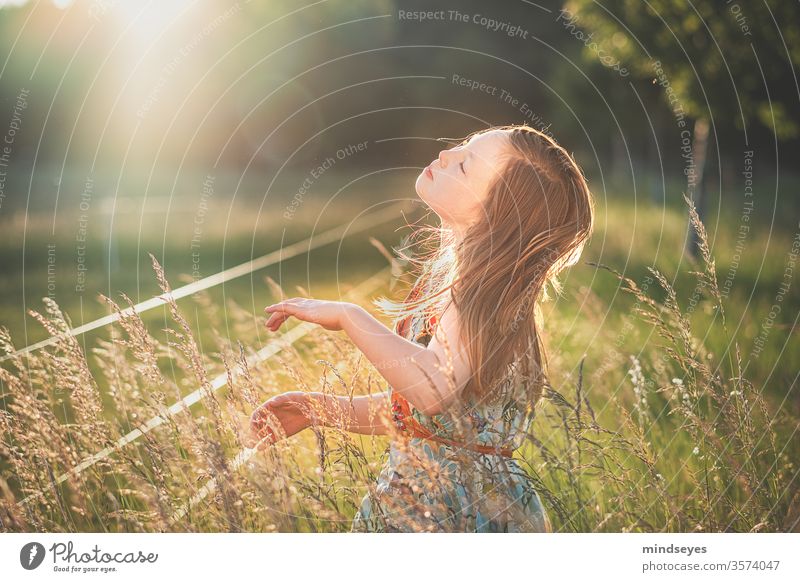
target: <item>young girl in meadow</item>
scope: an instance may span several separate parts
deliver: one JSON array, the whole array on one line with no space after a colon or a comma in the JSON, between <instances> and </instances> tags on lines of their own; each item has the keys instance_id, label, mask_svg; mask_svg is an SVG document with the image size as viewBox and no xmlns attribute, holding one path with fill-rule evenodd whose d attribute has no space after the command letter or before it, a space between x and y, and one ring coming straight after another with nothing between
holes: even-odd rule
<instances>
[{"instance_id":1,"label":"young girl in meadow","mask_svg":"<svg viewBox=\"0 0 800 582\"><path fill-rule=\"evenodd\" d=\"M380 300L377 304L396 319L393 331L356 304L300 298L288 299L267 307L267 328L274 332L290 317L315 323L330 331L344 331L388 382L386 392L353 398L297 391L280 394L261 405L251 416L252 443L261 448L280 438L286 438L314 424L341 427L352 433L390 435L389 456L376 483L364 497L352 523L352 531L551 532L549 517L529 477L511 453L523 443L546 379L546 359L539 335L541 320L538 301L546 296L547 282L559 293L558 272L576 262L593 228L594 204L584 176L572 157L550 137L525 125L509 125L477 131L455 147L442 151L415 181L417 194L440 218L438 247L424 258L417 281L402 305Z\"/></svg>"}]
</instances>

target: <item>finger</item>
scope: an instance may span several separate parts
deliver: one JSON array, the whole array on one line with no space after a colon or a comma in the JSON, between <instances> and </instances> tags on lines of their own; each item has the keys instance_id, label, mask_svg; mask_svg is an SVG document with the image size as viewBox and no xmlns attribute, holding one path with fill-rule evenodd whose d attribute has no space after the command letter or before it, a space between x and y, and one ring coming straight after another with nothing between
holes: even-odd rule
<instances>
[{"instance_id":1,"label":"finger","mask_svg":"<svg viewBox=\"0 0 800 582\"><path fill-rule=\"evenodd\" d=\"M256 441L255 448L260 451L273 444L277 441L286 436L285 432L278 418L269 410L269 419L265 418L264 422L256 433Z\"/></svg>"},{"instance_id":2,"label":"finger","mask_svg":"<svg viewBox=\"0 0 800 582\"><path fill-rule=\"evenodd\" d=\"M258 408L252 415L250 421L250 430L252 434L258 438L261 438L260 432L267 426L268 420L268 411L263 408Z\"/></svg>"},{"instance_id":3,"label":"finger","mask_svg":"<svg viewBox=\"0 0 800 582\"><path fill-rule=\"evenodd\" d=\"M282 427L279 417L276 414L273 409L280 408L280 404L276 406L273 398L267 404L262 406L253 413L252 424L254 431L258 434L259 438L265 436L263 432L267 429L272 430L276 427Z\"/></svg>"},{"instance_id":4,"label":"finger","mask_svg":"<svg viewBox=\"0 0 800 582\"><path fill-rule=\"evenodd\" d=\"M267 328L273 331L277 330L278 327L291 316L299 317L298 311L296 308L287 306L281 306L271 310L271 315L267 322Z\"/></svg>"},{"instance_id":5,"label":"finger","mask_svg":"<svg viewBox=\"0 0 800 582\"><path fill-rule=\"evenodd\" d=\"M271 331L275 331L287 320L289 316L288 314L277 313L272 315L269 319L266 324L267 328L271 330Z\"/></svg>"},{"instance_id":6,"label":"finger","mask_svg":"<svg viewBox=\"0 0 800 582\"><path fill-rule=\"evenodd\" d=\"M264 311L267 313L271 313L282 312L290 309L290 304L283 302L267 306Z\"/></svg>"},{"instance_id":7,"label":"finger","mask_svg":"<svg viewBox=\"0 0 800 582\"><path fill-rule=\"evenodd\" d=\"M295 314L294 312L287 309L280 309L282 310L277 310L271 313L270 314L268 321L272 324L279 321L282 323L284 321L290 316Z\"/></svg>"},{"instance_id":8,"label":"finger","mask_svg":"<svg viewBox=\"0 0 800 582\"><path fill-rule=\"evenodd\" d=\"M289 298L268 306L265 309L266 312L271 312L290 309L294 306L296 306L304 299L300 298Z\"/></svg>"},{"instance_id":9,"label":"finger","mask_svg":"<svg viewBox=\"0 0 800 582\"><path fill-rule=\"evenodd\" d=\"M275 442L275 436L273 432L269 428L269 434L259 439L252 448L256 448L257 451L262 451Z\"/></svg>"}]
</instances>

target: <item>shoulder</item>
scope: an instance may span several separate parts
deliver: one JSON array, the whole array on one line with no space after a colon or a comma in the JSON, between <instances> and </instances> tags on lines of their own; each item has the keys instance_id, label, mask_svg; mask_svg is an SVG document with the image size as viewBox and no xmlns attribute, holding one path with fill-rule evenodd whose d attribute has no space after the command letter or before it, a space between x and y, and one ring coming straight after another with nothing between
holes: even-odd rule
<instances>
[{"instance_id":1,"label":"shoulder","mask_svg":"<svg viewBox=\"0 0 800 582\"><path fill-rule=\"evenodd\" d=\"M457 308L451 300L439 315L434 327L434 332L427 347L439 355L442 364L448 367L453 366L464 381L469 374L467 338L465 332L464 323Z\"/></svg>"}]
</instances>

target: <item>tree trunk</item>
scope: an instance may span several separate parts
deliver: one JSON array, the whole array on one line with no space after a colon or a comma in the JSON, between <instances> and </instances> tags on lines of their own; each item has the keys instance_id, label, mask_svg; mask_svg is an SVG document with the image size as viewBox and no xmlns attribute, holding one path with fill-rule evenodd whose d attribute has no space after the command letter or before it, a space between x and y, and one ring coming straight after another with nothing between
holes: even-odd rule
<instances>
[{"instance_id":1,"label":"tree trunk","mask_svg":"<svg viewBox=\"0 0 800 582\"><path fill-rule=\"evenodd\" d=\"M654 119L655 134L652 138L647 140L647 162L646 167L647 174L646 178L650 194L651 201L663 211L663 207L665 203L665 188L663 170L660 157L660 153L656 136L662 135L662 125L660 119Z\"/></svg>"}]
</instances>

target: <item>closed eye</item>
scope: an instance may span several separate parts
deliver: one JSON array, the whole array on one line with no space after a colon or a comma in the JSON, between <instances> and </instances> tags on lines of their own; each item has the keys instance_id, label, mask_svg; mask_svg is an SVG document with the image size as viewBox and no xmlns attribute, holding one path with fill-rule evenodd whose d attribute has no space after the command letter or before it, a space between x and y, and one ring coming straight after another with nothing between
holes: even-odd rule
<instances>
[{"instance_id":1,"label":"closed eye","mask_svg":"<svg viewBox=\"0 0 800 582\"><path fill-rule=\"evenodd\" d=\"M461 161L460 166L462 173L466 174L465 170L464 169L464 163L462 162Z\"/></svg>"}]
</instances>

